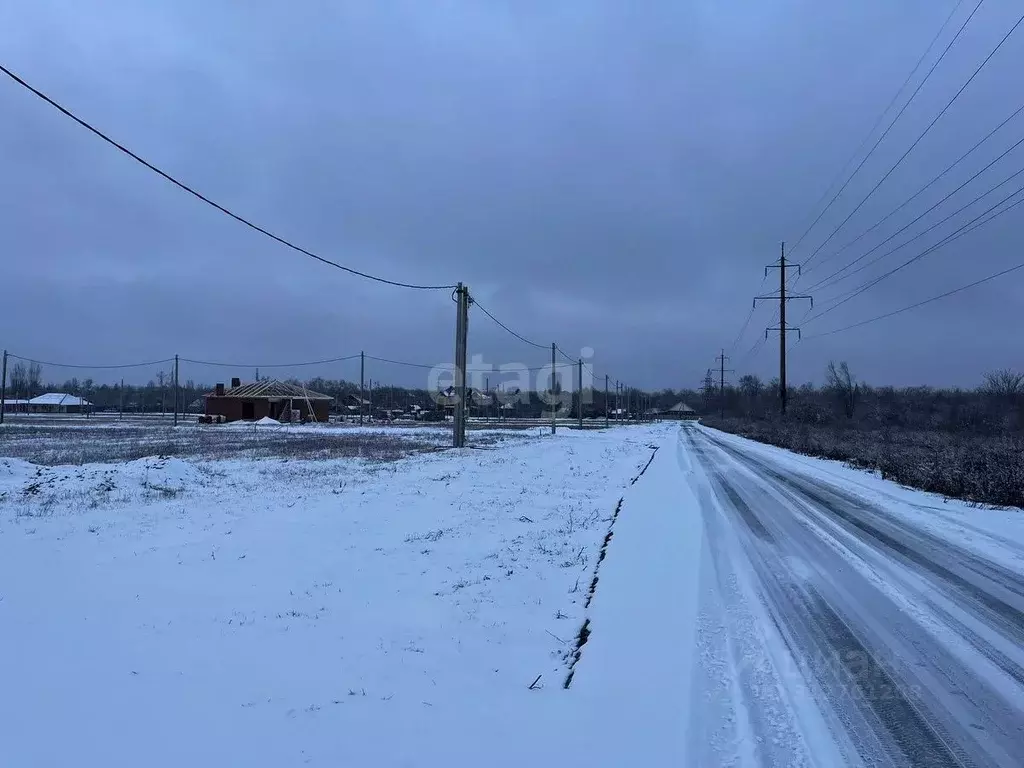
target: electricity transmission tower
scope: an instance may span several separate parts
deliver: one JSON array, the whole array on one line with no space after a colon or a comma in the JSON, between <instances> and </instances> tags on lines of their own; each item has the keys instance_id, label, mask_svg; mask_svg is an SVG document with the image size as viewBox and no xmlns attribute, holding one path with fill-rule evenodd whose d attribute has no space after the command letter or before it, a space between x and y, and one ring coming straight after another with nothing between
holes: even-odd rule
<instances>
[{"instance_id":1,"label":"electricity transmission tower","mask_svg":"<svg viewBox=\"0 0 1024 768\"><path fill-rule=\"evenodd\" d=\"M782 242L779 262L765 266L765 276L769 274L770 269L779 269L780 277L780 286L778 295L758 296L754 298L754 308L758 300L779 301L779 311L780 323L778 327L765 329L766 340L770 331L778 331L780 340L780 401L782 414L786 413L787 393L786 362L786 312L787 302L791 300L809 300L813 309L813 298L808 295L786 295L787 269L795 268L799 276L801 271L800 264L787 264L785 257L785 243ZM788 328L795 331L800 339L800 328Z\"/></svg>"},{"instance_id":2,"label":"electricity transmission tower","mask_svg":"<svg viewBox=\"0 0 1024 768\"><path fill-rule=\"evenodd\" d=\"M723 419L725 415L725 392L724 388L725 382L725 372L733 372L733 369L725 369L725 362L730 359L725 353L725 349L723 348L720 355L715 358L719 365L719 395L720 415Z\"/></svg>"}]
</instances>

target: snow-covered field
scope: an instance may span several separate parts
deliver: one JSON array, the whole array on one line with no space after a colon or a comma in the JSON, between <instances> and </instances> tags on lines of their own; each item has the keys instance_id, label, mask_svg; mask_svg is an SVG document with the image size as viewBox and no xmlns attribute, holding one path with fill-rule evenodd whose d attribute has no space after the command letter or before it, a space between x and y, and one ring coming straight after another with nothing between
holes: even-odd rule
<instances>
[{"instance_id":1,"label":"snow-covered field","mask_svg":"<svg viewBox=\"0 0 1024 768\"><path fill-rule=\"evenodd\" d=\"M157 455L209 460L232 458L252 459L275 457L296 459L369 458L392 459L426 447L444 447L451 444L451 429L443 426L360 426L345 424L282 425L275 422L260 424L241 422L207 426L190 420L175 427L169 422L155 419L118 421L109 419L72 417L54 418L30 417L6 422L0 430L0 456L46 465L108 463L149 457ZM515 437L514 430L483 430L473 432L476 443L494 442Z\"/></svg>"},{"instance_id":2,"label":"snow-covered field","mask_svg":"<svg viewBox=\"0 0 1024 768\"><path fill-rule=\"evenodd\" d=\"M905 488L835 462L811 459L693 425L662 424L597 431L479 435L480 447L455 451L419 444L398 458L142 458L111 464L37 466L20 459L0 459L0 765L732 766L1021 766L1024 755L1024 513L978 508Z\"/></svg>"},{"instance_id":3,"label":"snow-covered field","mask_svg":"<svg viewBox=\"0 0 1024 768\"><path fill-rule=\"evenodd\" d=\"M418 453L395 461L145 458L112 464L41 467L17 458L0 461L0 765L421 765L471 761L471 754L501 765L493 739L513 736L531 718L533 736L550 730L545 749L566 744L568 723L545 713L561 693L601 543L623 491L652 455L649 445L660 429L641 427L600 432L521 433L479 448Z\"/></svg>"}]
</instances>

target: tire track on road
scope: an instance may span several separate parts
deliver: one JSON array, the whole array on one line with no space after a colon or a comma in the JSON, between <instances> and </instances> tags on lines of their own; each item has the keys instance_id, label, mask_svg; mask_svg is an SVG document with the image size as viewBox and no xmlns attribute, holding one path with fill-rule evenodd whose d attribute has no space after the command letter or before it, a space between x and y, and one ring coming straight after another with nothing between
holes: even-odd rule
<instances>
[{"instance_id":1,"label":"tire track on road","mask_svg":"<svg viewBox=\"0 0 1024 768\"><path fill-rule=\"evenodd\" d=\"M878 587L852 569L840 581L857 588L848 594L829 579L828 569L837 565L835 551L830 551L821 536L832 536L813 519L817 514L894 561L916 566L975 604L983 597L989 625L993 623L993 601L1001 604L999 626L1016 626L1015 607L985 592L983 588L863 519L863 513L843 507L844 495L837 489L821 489L783 475L775 469L703 434L703 441L686 428L686 439L715 492L720 508L755 534L744 549L760 583L769 615L799 666L811 674L832 706L837 706L841 723L861 756L871 764L900 764L920 767L977 765L1019 766L1024 763L1024 714L1018 701L1003 701L961 658L957 658ZM1019 685L1014 663L972 632L936 612L955 633L996 663L1000 670ZM740 482L705 447L712 444L759 479ZM786 558L800 552L818 564L821 584L801 573L794 573ZM1017 576L984 568L990 564L971 562L996 589ZM853 619L838 607L852 600L869 599L869 605L856 608ZM877 619L875 629L862 637L870 615ZM886 646L885 635L900 639L898 645ZM879 649L885 649L893 664L879 657ZM915 681L915 677L930 681L923 690ZM769 537L757 536L758 526L769 532ZM885 512L878 509L869 511L886 519ZM907 649L907 658L899 658L899 648ZM750 503L761 495L764 503ZM864 726L876 732L873 739ZM878 763L880 753L889 757Z\"/></svg>"},{"instance_id":2,"label":"tire track on road","mask_svg":"<svg viewBox=\"0 0 1024 768\"><path fill-rule=\"evenodd\" d=\"M741 463L749 466L801 495L842 522L862 540L899 558L919 566L986 609L986 623L1000 625L1020 643L1024 645L1024 578L998 564L986 561L973 552L921 530L914 529L889 515L880 507L866 500L845 494L841 490L783 474L768 464L708 435L706 439ZM946 552L945 563L938 561L937 552ZM901 540L894 533L901 533L905 538Z\"/></svg>"}]
</instances>

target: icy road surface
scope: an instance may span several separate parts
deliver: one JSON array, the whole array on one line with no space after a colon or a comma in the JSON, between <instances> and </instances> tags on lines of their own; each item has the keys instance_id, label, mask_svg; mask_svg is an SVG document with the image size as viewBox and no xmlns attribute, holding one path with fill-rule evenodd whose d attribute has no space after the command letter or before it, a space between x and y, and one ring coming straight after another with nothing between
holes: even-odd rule
<instances>
[{"instance_id":1,"label":"icy road surface","mask_svg":"<svg viewBox=\"0 0 1024 768\"><path fill-rule=\"evenodd\" d=\"M694 495L703 544L694 570L699 584L687 738L688 764L758 766L843 765L941 767L1024 765L1024 564L1019 511L974 509L930 495L910 491L831 462L813 460L688 424L680 430L675 450L683 496Z\"/></svg>"}]
</instances>

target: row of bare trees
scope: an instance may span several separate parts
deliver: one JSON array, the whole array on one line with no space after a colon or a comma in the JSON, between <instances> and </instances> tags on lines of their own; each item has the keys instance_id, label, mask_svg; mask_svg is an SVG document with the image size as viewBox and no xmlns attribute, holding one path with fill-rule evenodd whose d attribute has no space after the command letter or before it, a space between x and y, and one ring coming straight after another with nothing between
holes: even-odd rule
<instances>
[{"instance_id":1,"label":"row of bare trees","mask_svg":"<svg viewBox=\"0 0 1024 768\"><path fill-rule=\"evenodd\" d=\"M790 391L787 419L798 423L863 427L910 427L916 429L958 431L989 434L1024 431L1024 374L1007 369L987 373L978 387L972 389L954 388L873 386L856 378L846 362L830 362L826 369L824 383L819 388L807 383ZM726 386L724 393L706 383L703 399L705 413L723 410L726 416L759 420L778 418L778 379L766 383L753 374L739 377L736 386Z\"/></svg>"},{"instance_id":2,"label":"row of bare trees","mask_svg":"<svg viewBox=\"0 0 1024 768\"><path fill-rule=\"evenodd\" d=\"M27 363L19 361L13 364L8 372L7 392L10 399L30 399L42 393L42 366L36 362Z\"/></svg>"}]
</instances>

